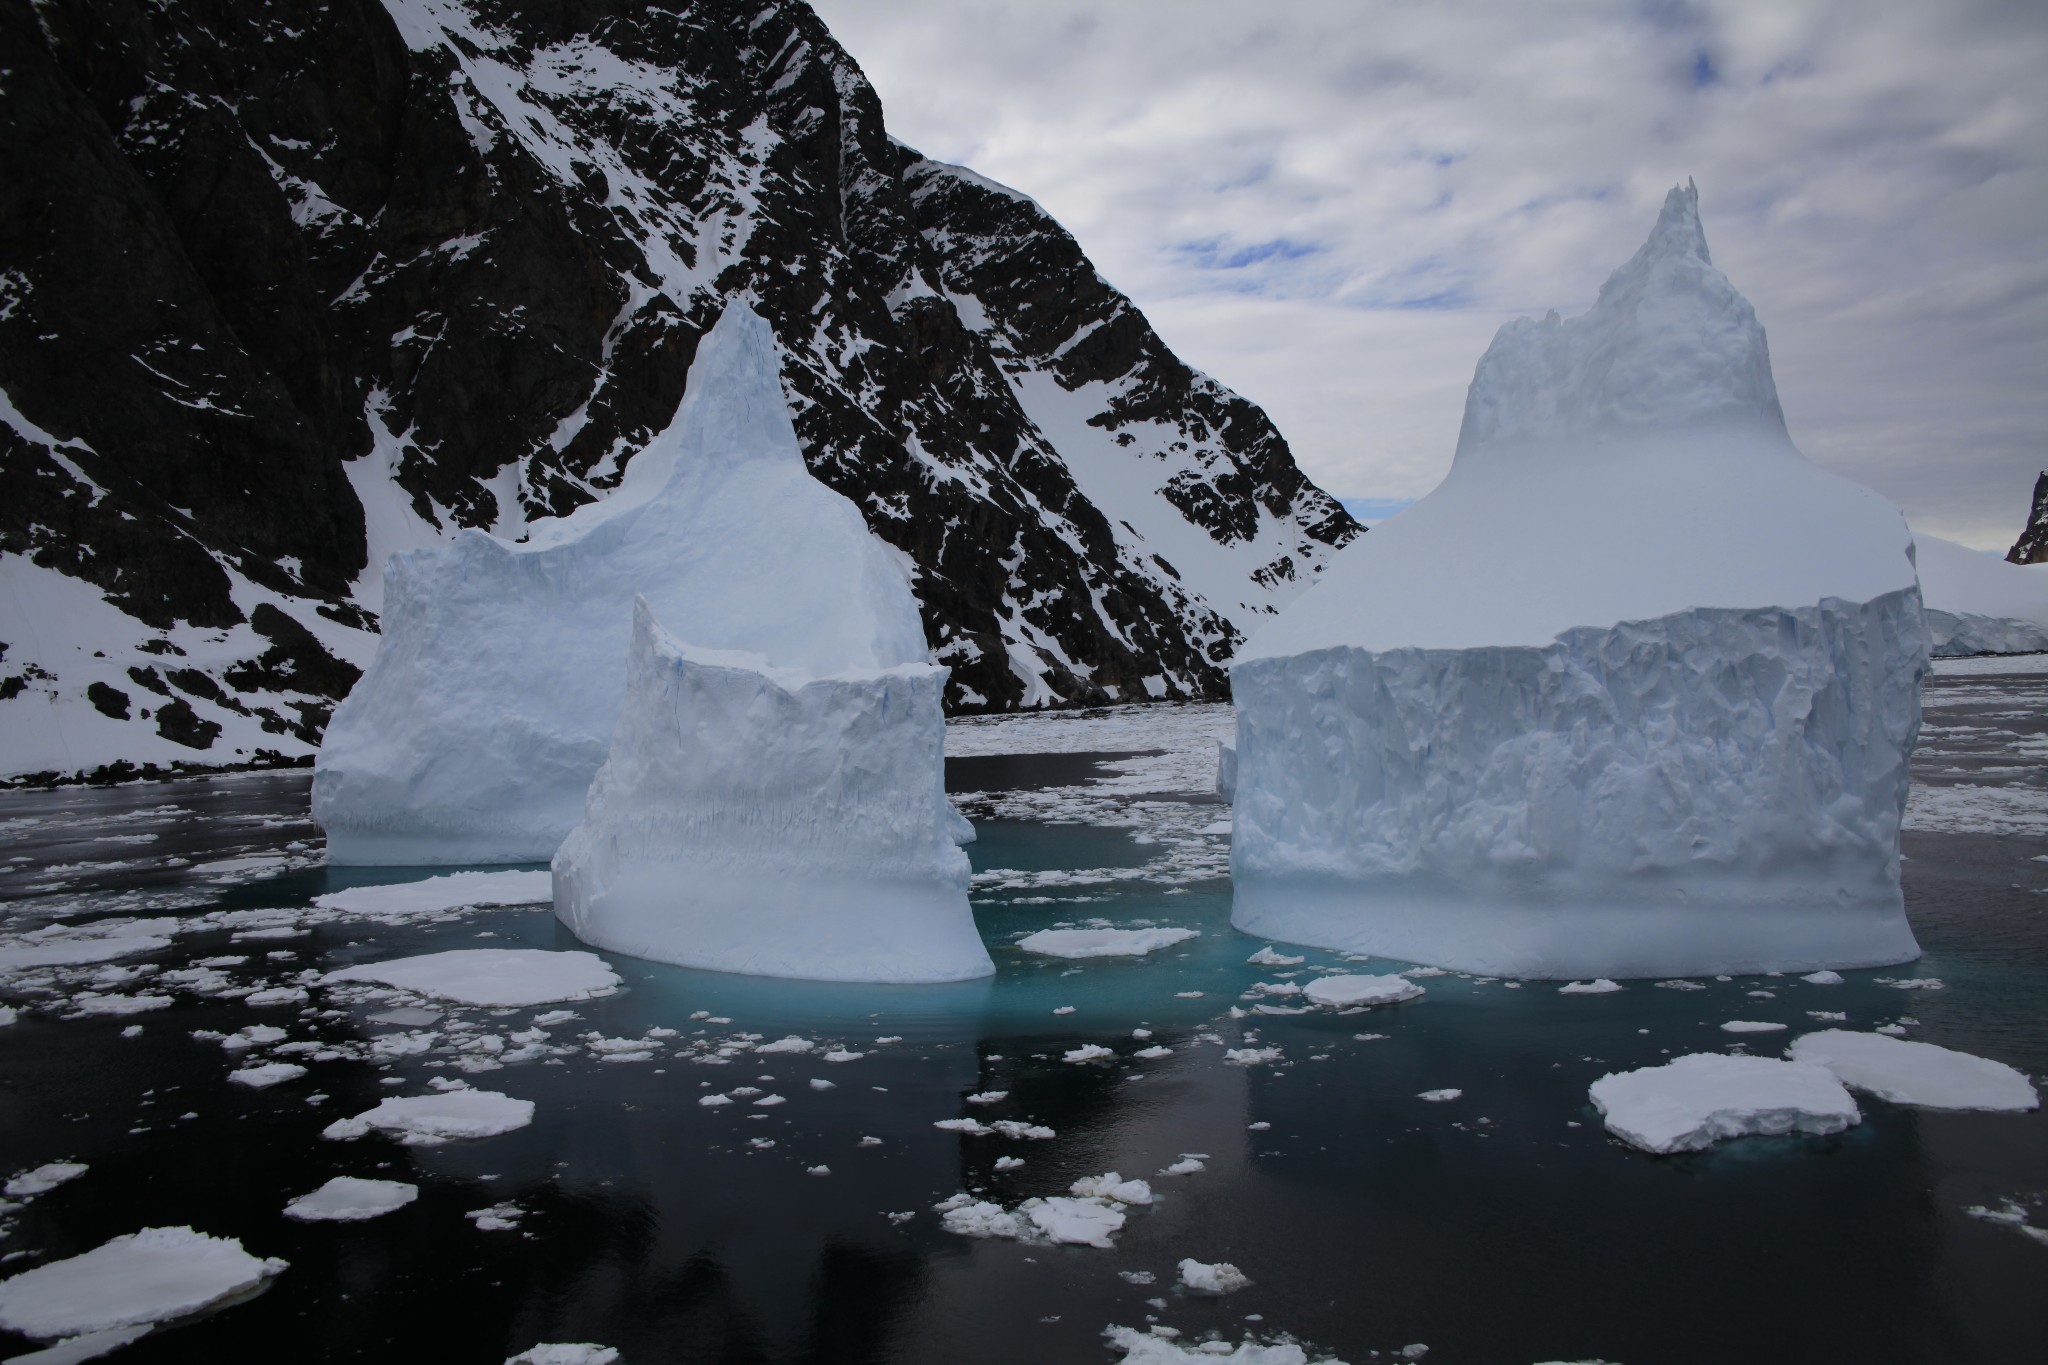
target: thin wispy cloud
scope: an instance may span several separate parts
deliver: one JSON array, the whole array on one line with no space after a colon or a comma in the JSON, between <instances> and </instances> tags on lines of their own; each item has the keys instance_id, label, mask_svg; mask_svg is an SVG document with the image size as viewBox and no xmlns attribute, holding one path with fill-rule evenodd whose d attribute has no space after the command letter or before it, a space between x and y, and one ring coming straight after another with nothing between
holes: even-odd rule
<instances>
[{"instance_id":1,"label":"thin wispy cloud","mask_svg":"<svg viewBox=\"0 0 2048 1365\"><path fill-rule=\"evenodd\" d=\"M1923 529L1990 546L2015 534L2034 475L2048 456L2048 81L2048 11L2035 3L1750 3L1284 0L1255 7L1219 0L819 0L816 7L879 87L892 131L909 143L1025 190L1058 217L1189 361L1268 406L1312 476L1340 496L1400 500L1427 492L1448 465L1469 374L1498 324L1516 314L1580 310L1642 240L1669 185L1696 176L1714 256L1764 318L1793 435L1810 455L1894 498Z\"/></svg>"}]
</instances>

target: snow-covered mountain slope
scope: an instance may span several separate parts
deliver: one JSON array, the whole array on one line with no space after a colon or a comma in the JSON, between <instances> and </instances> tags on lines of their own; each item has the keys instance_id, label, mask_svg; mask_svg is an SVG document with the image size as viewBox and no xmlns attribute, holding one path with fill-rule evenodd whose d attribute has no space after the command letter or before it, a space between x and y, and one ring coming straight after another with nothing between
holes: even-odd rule
<instances>
[{"instance_id":1,"label":"snow-covered mountain slope","mask_svg":"<svg viewBox=\"0 0 2048 1365\"><path fill-rule=\"evenodd\" d=\"M784 373L807 463L903 557L955 711L1221 694L1228 654L1250 625L1292 597L1359 528L1303 476L1262 412L1179 362L1064 231L1026 198L891 141L871 86L806 6L790 0L525 7L484 0L353 0L313 9L241 0L51 0L0 12L0 513L0 775L176 761L217 764L310 754L333 706L374 650L383 557L475 527L508 537L617 491L633 457L671 423L697 342L732 295L750 291L789 358Z\"/></svg>"}]
</instances>

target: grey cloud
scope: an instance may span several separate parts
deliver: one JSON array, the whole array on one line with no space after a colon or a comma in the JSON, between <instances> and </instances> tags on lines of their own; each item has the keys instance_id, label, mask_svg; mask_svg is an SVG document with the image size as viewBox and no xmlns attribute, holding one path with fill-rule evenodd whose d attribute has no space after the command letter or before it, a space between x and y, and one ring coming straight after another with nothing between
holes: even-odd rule
<instances>
[{"instance_id":1,"label":"grey cloud","mask_svg":"<svg viewBox=\"0 0 2048 1365\"><path fill-rule=\"evenodd\" d=\"M1989 546L2017 532L2048 427L2048 81L2048 12L2036 3L1634 3L1588 0L1562 4L1164 0L820 0L816 7L874 80L898 137L1029 192L1059 218L1189 359L1269 407L1311 474L1340 496L1407 499L1428 490L1449 463L1465 384L1494 327L1516 313L1580 309L1641 241L1669 184L1697 176L1714 254L1766 321L1793 433L1811 456L1893 497L1922 529ZM1217 266L1277 241L1316 248Z\"/></svg>"}]
</instances>

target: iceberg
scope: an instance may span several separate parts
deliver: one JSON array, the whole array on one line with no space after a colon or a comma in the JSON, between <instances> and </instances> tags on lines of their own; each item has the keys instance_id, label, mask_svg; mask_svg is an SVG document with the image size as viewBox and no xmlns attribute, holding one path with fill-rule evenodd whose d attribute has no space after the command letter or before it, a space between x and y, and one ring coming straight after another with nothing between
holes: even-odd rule
<instances>
[{"instance_id":1,"label":"iceberg","mask_svg":"<svg viewBox=\"0 0 2048 1365\"><path fill-rule=\"evenodd\" d=\"M1787 435L1761 324L1709 256L1692 185L1672 190L1647 244L1610 278L1585 316L1510 322L1478 363L1452 468L1436 491L1347 548L1316 584L1244 646L1230 672L1236 707L1232 922L1251 935L1489 974L1548 979L1619 978L1883 965L1917 957L1899 886L1899 834L1928 649L1908 527L1880 496L1810 464Z\"/></svg>"},{"instance_id":2,"label":"iceberg","mask_svg":"<svg viewBox=\"0 0 2048 1365\"><path fill-rule=\"evenodd\" d=\"M738 973L824 980L909 983L961 981L995 972L968 905L970 865L961 845L973 832L944 796L942 687L948 670L924 662L814 676L735 650L698 649L661 628L644 600L638 604L627 694L607 762L590 788L586 818L570 834L553 860L555 913L584 943L645 959Z\"/></svg>"},{"instance_id":3,"label":"iceberg","mask_svg":"<svg viewBox=\"0 0 2048 1365\"><path fill-rule=\"evenodd\" d=\"M1934 656L2048 652L2048 564L2018 564L1925 533L1915 533L1916 554L1921 590Z\"/></svg>"},{"instance_id":4,"label":"iceberg","mask_svg":"<svg viewBox=\"0 0 2048 1365\"><path fill-rule=\"evenodd\" d=\"M767 323L742 300L734 300L699 345L677 413L668 429L630 462L621 486L604 500L534 526L523 542L462 529L445 545L391 557L385 567L383 633L376 659L332 719L316 762L312 802L333 864L442 865L546 862L583 815L586 794L607 753L625 693L636 594L680 637L701 648L748 652L815 676L929 663L923 626L901 570L869 533L855 506L812 479L804 465L781 382L779 350Z\"/></svg>"}]
</instances>

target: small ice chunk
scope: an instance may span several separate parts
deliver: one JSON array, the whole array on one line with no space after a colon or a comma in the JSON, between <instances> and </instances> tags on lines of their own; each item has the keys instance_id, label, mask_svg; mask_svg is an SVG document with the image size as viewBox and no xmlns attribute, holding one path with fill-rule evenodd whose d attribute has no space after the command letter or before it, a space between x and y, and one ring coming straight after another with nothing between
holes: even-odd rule
<instances>
[{"instance_id":1,"label":"small ice chunk","mask_svg":"<svg viewBox=\"0 0 2048 1365\"><path fill-rule=\"evenodd\" d=\"M471 1220L479 1231L508 1231L517 1230L521 1219L525 1216L525 1210L513 1203L508 1202L468 1212L462 1216Z\"/></svg>"},{"instance_id":2,"label":"small ice chunk","mask_svg":"<svg viewBox=\"0 0 2048 1365\"><path fill-rule=\"evenodd\" d=\"M276 986L255 991L242 998L245 1005L260 1007L303 1004L310 998L306 989L295 986Z\"/></svg>"},{"instance_id":3,"label":"small ice chunk","mask_svg":"<svg viewBox=\"0 0 2048 1365\"><path fill-rule=\"evenodd\" d=\"M1832 970L1823 969L1801 976L1801 980L1813 985L1834 985L1843 983L1844 979L1840 974Z\"/></svg>"},{"instance_id":4,"label":"small ice chunk","mask_svg":"<svg viewBox=\"0 0 2048 1365\"><path fill-rule=\"evenodd\" d=\"M1200 1159L1190 1156L1185 1156L1157 1172L1161 1176L1181 1176L1196 1173L1206 1169L1206 1163Z\"/></svg>"},{"instance_id":5,"label":"small ice chunk","mask_svg":"<svg viewBox=\"0 0 2048 1365\"><path fill-rule=\"evenodd\" d=\"M1384 1005L1418 998L1426 994L1424 988L1399 975L1329 975L1310 982L1301 990L1304 998L1317 1005L1334 1008Z\"/></svg>"},{"instance_id":6,"label":"small ice chunk","mask_svg":"<svg viewBox=\"0 0 2048 1365\"><path fill-rule=\"evenodd\" d=\"M861 1059L865 1054L860 1052L841 1050L836 1050L823 1053L823 1060L829 1063L846 1063Z\"/></svg>"},{"instance_id":7,"label":"small ice chunk","mask_svg":"<svg viewBox=\"0 0 2048 1365\"><path fill-rule=\"evenodd\" d=\"M505 1365L613 1365L621 1359L618 1349L591 1343L543 1343L506 1359Z\"/></svg>"},{"instance_id":8,"label":"small ice chunk","mask_svg":"<svg viewBox=\"0 0 2048 1365\"><path fill-rule=\"evenodd\" d=\"M1055 1131L1048 1127L1017 1120L996 1120L989 1125L989 1130L1001 1136L1014 1140L1049 1140L1056 1136Z\"/></svg>"},{"instance_id":9,"label":"small ice chunk","mask_svg":"<svg viewBox=\"0 0 2048 1365\"><path fill-rule=\"evenodd\" d=\"M433 1024L442 1018L442 1011L411 1007L398 1007L380 1011L367 1016L367 1022L413 1028ZM537 1018L535 1024L541 1024L541 1020Z\"/></svg>"},{"instance_id":10,"label":"small ice chunk","mask_svg":"<svg viewBox=\"0 0 2048 1365\"><path fill-rule=\"evenodd\" d=\"M975 1201L963 1193L934 1207L941 1215L941 1226L946 1231L975 1238L1017 1238L1021 1229L1015 1215L990 1202Z\"/></svg>"},{"instance_id":11,"label":"small ice chunk","mask_svg":"<svg viewBox=\"0 0 2048 1365\"><path fill-rule=\"evenodd\" d=\"M1459 1088L1442 1088L1419 1092L1417 1097L1425 1101L1438 1103L1453 1101L1461 1098L1464 1092Z\"/></svg>"},{"instance_id":12,"label":"small ice chunk","mask_svg":"<svg viewBox=\"0 0 2048 1365\"><path fill-rule=\"evenodd\" d=\"M1199 936L1199 931L1185 928L1155 927L1140 929L1041 930L1018 939L1016 946L1024 951L1067 959L1121 956L1140 956Z\"/></svg>"},{"instance_id":13,"label":"small ice chunk","mask_svg":"<svg viewBox=\"0 0 2048 1365\"><path fill-rule=\"evenodd\" d=\"M799 1036L791 1035L776 1041L757 1045L754 1050L758 1053L783 1053L798 1054L811 1052L816 1049L817 1044Z\"/></svg>"},{"instance_id":14,"label":"small ice chunk","mask_svg":"<svg viewBox=\"0 0 2048 1365\"><path fill-rule=\"evenodd\" d=\"M90 1169L87 1163L59 1161L48 1163L17 1174L5 1183L4 1192L9 1198L18 1199L33 1198L81 1176Z\"/></svg>"},{"instance_id":15,"label":"small ice chunk","mask_svg":"<svg viewBox=\"0 0 2048 1365\"><path fill-rule=\"evenodd\" d=\"M307 1073L307 1067L287 1062L269 1062L243 1068L230 1072L228 1078L231 1082L255 1089L265 1088L303 1076Z\"/></svg>"},{"instance_id":16,"label":"small ice chunk","mask_svg":"<svg viewBox=\"0 0 2048 1365\"><path fill-rule=\"evenodd\" d=\"M1075 1181L1070 1187L1070 1193L1081 1198L1104 1198L1131 1205L1148 1205L1154 1201L1148 1183L1142 1180L1123 1180L1118 1172L1111 1171L1098 1176L1084 1177Z\"/></svg>"},{"instance_id":17,"label":"small ice chunk","mask_svg":"<svg viewBox=\"0 0 2048 1365\"><path fill-rule=\"evenodd\" d=\"M588 952L523 949L463 949L407 957L328 972L322 984L357 981L373 982L473 1006L514 1007L605 997L617 991L622 981L597 955Z\"/></svg>"},{"instance_id":18,"label":"small ice chunk","mask_svg":"<svg viewBox=\"0 0 2048 1365\"><path fill-rule=\"evenodd\" d=\"M1069 1005L1054 1008L1051 1013L1057 1016L1061 1016L1075 1013L1076 1007Z\"/></svg>"},{"instance_id":19,"label":"small ice chunk","mask_svg":"<svg viewBox=\"0 0 2048 1365\"><path fill-rule=\"evenodd\" d=\"M1110 1048L1095 1044L1086 1044L1068 1051L1063 1054L1062 1060L1069 1063L1084 1063L1114 1058L1116 1054Z\"/></svg>"},{"instance_id":20,"label":"small ice chunk","mask_svg":"<svg viewBox=\"0 0 2048 1365\"><path fill-rule=\"evenodd\" d=\"M324 1138L347 1141L364 1136L372 1127L392 1132L406 1145L435 1145L457 1139L493 1136L530 1125L534 1110L533 1102L490 1091L463 1089L421 1096L384 1098L375 1108L353 1117L334 1122L321 1132Z\"/></svg>"},{"instance_id":21,"label":"small ice chunk","mask_svg":"<svg viewBox=\"0 0 2048 1365\"><path fill-rule=\"evenodd\" d=\"M1179 1281L1185 1288L1197 1293L1215 1295L1227 1294L1246 1287L1252 1283L1235 1265L1226 1262L1204 1263L1185 1257L1179 1263Z\"/></svg>"},{"instance_id":22,"label":"small ice chunk","mask_svg":"<svg viewBox=\"0 0 2048 1365\"><path fill-rule=\"evenodd\" d=\"M814 1077L809 1079L808 1084L810 1089L821 1092L836 1088L835 1083L829 1080Z\"/></svg>"},{"instance_id":23,"label":"small ice chunk","mask_svg":"<svg viewBox=\"0 0 2048 1365\"><path fill-rule=\"evenodd\" d=\"M2027 1111L2039 1107L2039 1096L2027 1076L2005 1063L1925 1043L1845 1030L1825 1030L1800 1036L1787 1050L1792 1060L1824 1066L1844 1083L1892 1102L1949 1110Z\"/></svg>"},{"instance_id":24,"label":"small ice chunk","mask_svg":"<svg viewBox=\"0 0 2048 1365\"><path fill-rule=\"evenodd\" d=\"M1752 1134L1837 1133L1860 1121L1861 1115L1852 1097L1833 1074L1817 1064L1702 1052L1679 1057L1663 1065L1603 1076L1589 1087L1589 1097L1613 1134L1639 1149L1659 1154L1704 1149L1721 1140Z\"/></svg>"},{"instance_id":25,"label":"small ice chunk","mask_svg":"<svg viewBox=\"0 0 2048 1365\"><path fill-rule=\"evenodd\" d=\"M1277 1061L1283 1056L1282 1049L1276 1046L1235 1049L1226 1049L1223 1060L1227 1063L1240 1066L1252 1066Z\"/></svg>"},{"instance_id":26,"label":"small ice chunk","mask_svg":"<svg viewBox=\"0 0 2048 1365\"><path fill-rule=\"evenodd\" d=\"M113 1238L91 1252L41 1265L0 1283L0 1328L41 1340L155 1323L190 1315L224 1301L246 1296L286 1268L286 1261L247 1255L238 1239L209 1237L188 1227L156 1227Z\"/></svg>"},{"instance_id":27,"label":"small ice chunk","mask_svg":"<svg viewBox=\"0 0 2048 1365\"><path fill-rule=\"evenodd\" d=\"M782 1105L787 1102L784 1096L776 1094L768 1094L751 1101L756 1107L770 1107Z\"/></svg>"},{"instance_id":28,"label":"small ice chunk","mask_svg":"<svg viewBox=\"0 0 2048 1365\"><path fill-rule=\"evenodd\" d=\"M998 1171L1007 1171L1017 1169L1026 1164L1023 1158L1011 1156L1004 1156L998 1158L994 1164L994 1169Z\"/></svg>"},{"instance_id":29,"label":"small ice chunk","mask_svg":"<svg viewBox=\"0 0 2048 1365\"><path fill-rule=\"evenodd\" d=\"M1113 1235L1125 1225L1126 1215L1118 1204L1101 1199L1056 1196L1028 1202L1019 1208L1045 1236L1056 1243L1090 1245L1101 1248L1113 1248Z\"/></svg>"},{"instance_id":30,"label":"small ice chunk","mask_svg":"<svg viewBox=\"0 0 2048 1365\"><path fill-rule=\"evenodd\" d=\"M1266 967L1279 967L1301 965L1306 957L1285 955L1277 952L1271 945L1266 945L1246 959L1248 964Z\"/></svg>"},{"instance_id":31,"label":"small ice chunk","mask_svg":"<svg viewBox=\"0 0 2048 1365\"><path fill-rule=\"evenodd\" d=\"M287 1217L302 1221L362 1221L384 1215L415 1201L418 1196L418 1186L403 1182L340 1176L331 1179L316 1190L292 1200L283 1211Z\"/></svg>"},{"instance_id":32,"label":"small ice chunk","mask_svg":"<svg viewBox=\"0 0 2048 1365\"><path fill-rule=\"evenodd\" d=\"M806 1173L812 1176L828 1176L831 1174L829 1166L822 1164L806 1168Z\"/></svg>"},{"instance_id":33,"label":"small ice chunk","mask_svg":"<svg viewBox=\"0 0 2048 1365\"><path fill-rule=\"evenodd\" d=\"M1734 1033L1757 1033L1783 1031L1788 1028L1787 1024L1775 1022L1732 1020L1719 1025L1722 1031Z\"/></svg>"},{"instance_id":34,"label":"small ice chunk","mask_svg":"<svg viewBox=\"0 0 2048 1365\"><path fill-rule=\"evenodd\" d=\"M1621 992L1624 988L1614 981L1606 978L1598 978L1586 982L1572 981L1558 988L1558 993L1574 995L1591 995Z\"/></svg>"},{"instance_id":35,"label":"small ice chunk","mask_svg":"<svg viewBox=\"0 0 2048 1365\"><path fill-rule=\"evenodd\" d=\"M723 1094L713 1094L700 1097L697 1102L704 1107L718 1107L730 1105L734 1102L731 1098Z\"/></svg>"},{"instance_id":36,"label":"small ice chunk","mask_svg":"<svg viewBox=\"0 0 2048 1365\"><path fill-rule=\"evenodd\" d=\"M1172 1054L1172 1048L1156 1044L1136 1051L1132 1055L1136 1058L1146 1060L1155 1060Z\"/></svg>"},{"instance_id":37,"label":"small ice chunk","mask_svg":"<svg viewBox=\"0 0 2048 1365\"><path fill-rule=\"evenodd\" d=\"M1003 1090L994 1090L971 1094L965 1097L965 1103L984 1105L996 1103L1006 1098L1010 1092Z\"/></svg>"},{"instance_id":38,"label":"small ice chunk","mask_svg":"<svg viewBox=\"0 0 2048 1365\"><path fill-rule=\"evenodd\" d=\"M75 1016L118 1016L169 1008L174 1002L172 997L165 995L141 994L137 995L88 993L73 996L70 1003Z\"/></svg>"}]
</instances>

